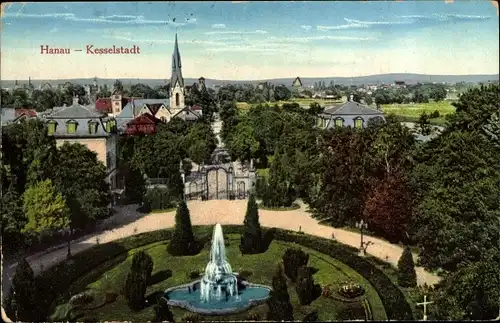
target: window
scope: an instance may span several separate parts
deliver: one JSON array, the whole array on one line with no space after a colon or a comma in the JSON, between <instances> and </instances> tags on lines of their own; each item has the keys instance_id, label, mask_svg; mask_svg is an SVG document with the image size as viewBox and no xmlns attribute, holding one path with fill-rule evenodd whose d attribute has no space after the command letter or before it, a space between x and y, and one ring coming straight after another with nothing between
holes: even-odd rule
<instances>
[{"instance_id":1,"label":"window","mask_svg":"<svg viewBox=\"0 0 500 323\"><path fill-rule=\"evenodd\" d=\"M165 122L166 123L167 122L167 118L163 116L162 118L161 116L161 121Z\"/></svg>"},{"instance_id":2,"label":"window","mask_svg":"<svg viewBox=\"0 0 500 323\"><path fill-rule=\"evenodd\" d=\"M359 118L357 118L354 120L354 124L355 128L363 128L363 119Z\"/></svg>"},{"instance_id":3,"label":"window","mask_svg":"<svg viewBox=\"0 0 500 323\"><path fill-rule=\"evenodd\" d=\"M335 126L338 127L343 127L344 125L344 120L341 118L337 118L335 121Z\"/></svg>"},{"instance_id":4,"label":"window","mask_svg":"<svg viewBox=\"0 0 500 323\"><path fill-rule=\"evenodd\" d=\"M67 133L72 134L76 132L76 128L77 126L76 122L73 122L71 121L66 124L67 129Z\"/></svg>"},{"instance_id":5,"label":"window","mask_svg":"<svg viewBox=\"0 0 500 323\"><path fill-rule=\"evenodd\" d=\"M97 133L98 123L96 122L92 122L88 124L89 128L89 132L90 134Z\"/></svg>"},{"instance_id":6,"label":"window","mask_svg":"<svg viewBox=\"0 0 500 323\"><path fill-rule=\"evenodd\" d=\"M106 122L106 131L109 132L113 131L115 127L116 124L114 119L111 119Z\"/></svg>"},{"instance_id":7,"label":"window","mask_svg":"<svg viewBox=\"0 0 500 323\"><path fill-rule=\"evenodd\" d=\"M56 122L52 121L50 122L49 122L47 126L48 126L48 133L49 135L53 135L55 133L56 127Z\"/></svg>"},{"instance_id":8,"label":"window","mask_svg":"<svg viewBox=\"0 0 500 323\"><path fill-rule=\"evenodd\" d=\"M117 106L119 105L119 102L114 102L114 105Z\"/></svg>"},{"instance_id":9,"label":"window","mask_svg":"<svg viewBox=\"0 0 500 323\"><path fill-rule=\"evenodd\" d=\"M175 98L176 106L179 106L180 104L180 97L179 93L176 93Z\"/></svg>"}]
</instances>

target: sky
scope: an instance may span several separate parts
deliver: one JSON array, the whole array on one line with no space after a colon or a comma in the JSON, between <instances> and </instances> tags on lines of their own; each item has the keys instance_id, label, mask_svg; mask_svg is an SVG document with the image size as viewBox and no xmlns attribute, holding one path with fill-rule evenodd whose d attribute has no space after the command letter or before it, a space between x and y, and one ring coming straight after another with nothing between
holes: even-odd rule
<instances>
[{"instance_id":1,"label":"sky","mask_svg":"<svg viewBox=\"0 0 500 323\"><path fill-rule=\"evenodd\" d=\"M177 32L184 77L235 80L262 80L275 78L308 77L349 77L390 73L409 73L451 75L480 74L499 74L499 33L498 10L489 0L465 1L422 0L406 1L299 1L251 2L247 1L219 2L74 2L16 3L3 5L1 39L1 80L29 79L42 80L72 78L133 78L170 79L174 39ZM87 44L98 48L139 46L141 54L117 55L93 55L86 53ZM52 55L40 54L40 45L47 45L52 48L70 48L70 55Z\"/></svg>"}]
</instances>

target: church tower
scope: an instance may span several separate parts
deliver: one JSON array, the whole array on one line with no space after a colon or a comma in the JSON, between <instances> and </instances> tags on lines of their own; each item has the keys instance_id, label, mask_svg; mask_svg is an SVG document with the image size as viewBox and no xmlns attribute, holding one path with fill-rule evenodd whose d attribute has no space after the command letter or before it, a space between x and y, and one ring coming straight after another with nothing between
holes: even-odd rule
<instances>
[{"instance_id":1,"label":"church tower","mask_svg":"<svg viewBox=\"0 0 500 323\"><path fill-rule=\"evenodd\" d=\"M172 72L170 82L170 107L173 113L176 113L181 110L185 108L184 99L184 80L182 75L181 64L181 57L179 51L177 37L176 33L175 40L174 50L172 58Z\"/></svg>"}]
</instances>

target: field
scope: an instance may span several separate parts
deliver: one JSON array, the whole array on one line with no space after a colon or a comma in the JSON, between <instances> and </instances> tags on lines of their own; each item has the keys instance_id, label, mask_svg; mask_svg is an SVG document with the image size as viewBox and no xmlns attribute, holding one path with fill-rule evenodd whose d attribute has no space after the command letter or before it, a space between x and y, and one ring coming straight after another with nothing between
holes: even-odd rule
<instances>
[{"instance_id":1,"label":"field","mask_svg":"<svg viewBox=\"0 0 500 323\"><path fill-rule=\"evenodd\" d=\"M342 103L343 101L339 100L335 100L313 99L306 99L300 98L302 99L294 99L286 101L268 102L267 104L273 105L277 103L280 107L281 106L286 103L297 103L302 106L307 106L308 108L311 103L315 102L319 103L322 107L335 104ZM257 105L259 105L255 103L239 102L237 102L237 107L240 109L245 110Z\"/></svg>"},{"instance_id":2,"label":"field","mask_svg":"<svg viewBox=\"0 0 500 323\"><path fill-rule=\"evenodd\" d=\"M82 277L69 288L71 295L89 289L97 292L111 290L120 293L124 285L133 254L139 250L146 250L153 259L154 265L152 281L145 294L150 304L155 303L155 298L167 288L192 281L189 277L190 272L202 272L209 258L207 247L199 254L194 256L174 257L167 253L166 248L167 241L162 241L129 251L128 256L119 262L113 261L109 264L102 264L107 270L101 276L95 273L104 271L97 268ZM387 320L383 305L377 293L370 283L354 270L337 260L316 251L301 246L305 252L311 254L308 265L318 271L314 274L315 283L323 285L330 284L337 286L346 281L356 282L365 288L369 311L374 320ZM271 285L272 278L277 264L280 260L286 249L294 245L279 241L274 241L265 253L254 255L241 255L239 248L239 235L226 235L227 246L226 250L228 259L234 271L238 272L244 270L251 272L250 282ZM318 309L320 320L332 320L365 319L365 307L361 301L347 302L321 296L308 306L300 306L293 284L289 283L289 292L294 310L294 316L298 321L313 309ZM105 304L98 308L84 312L86 318L101 321L150 321L154 316L153 306L149 306L138 312L134 312L129 309L123 296L119 295L115 302ZM249 312L221 317L211 317L212 320L245 320ZM249 310L264 319L267 311L267 305L263 304ZM177 322L188 312L182 309L171 307ZM60 300L59 304L65 303Z\"/></svg>"},{"instance_id":3,"label":"field","mask_svg":"<svg viewBox=\"0 0 500 323\"><path fill-rule=\"evenodd\" d=\"M436 102L413 104L400 104L382 105L382 111L386 114L394 114L398 116L402 117L403 121L410 122L417 122L421 114L425 113L429 114L435 111L438 111L441 117L437 118L431 119L431 124L439 125L443 125L445 122L445 116L454 113L455 109L449 101L442 101L440 102Z\"/></svg>"}]
</instances>

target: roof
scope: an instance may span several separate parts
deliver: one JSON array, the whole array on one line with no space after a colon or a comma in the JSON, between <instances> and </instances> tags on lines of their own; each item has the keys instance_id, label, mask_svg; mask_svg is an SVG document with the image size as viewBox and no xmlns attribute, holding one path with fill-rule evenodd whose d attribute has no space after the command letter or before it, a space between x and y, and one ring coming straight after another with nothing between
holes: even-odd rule
<instances>
[{"instance_id":1,"label":"roof","mask_svg":"<svg viewBox=\"0 0 500 323\"><path fill-rule=\"evenodd\" d=\"M70 106L64 107L55 107L44 116L51 119L54 118L69 119L67 118L76 119L97 118L104 117L105 114L97 110L93 107L89 106L84 106L76 103Z\"/></svg>"},{"instance_id":2,"label":"roof","mask_svg":"<svg viewBox=\"0 0 500 323\"><path fill-rule=\"evenodd\" d=\"M161 107L165 105L162 103L146 103L146 105L152 113L153 115L157 115L156 114Z\"/></svg>"},{"instance_id":3,"label":"roof","mask_svg":"<svg viewBox=\"0 0 500 323\"><path fill-rule=\"evenodd\" d=\"M33 109L15 109L15 116L18 117L25 115L29 117L35 117L37 116L37 112Z\"/></svg>"},{"instance_id":4,"label":"roof","mask_svg":"<svg viewBox=\"0 0 500 323\"><path fill-rule=\"evenodd\" d=\"M106 131L106 124L107 120L105 120L98 118L92 118L84 119L80 118L76 119L71 118L67 119L46 119L45 122L48 123L56 123L56 127L55 131L54 136L59 138L63 137L76 138L74 137L92 138L107 137L111 134ZM76 133L68 133L67 131L66 124L72 122L77 124ZM94 133L90 133L88 125L91 123L97 123L97 131Z\"/></svg>"},{"instance_id":5,"label":"roof","mask_svg":"<svg viewBox=\"0 0 500 323\"><path fill-rule=\"evenodd\" d=\"M327 108L323 113L329 115L383 115L383 112L369 107L365 105L352 101L339 105L335 105Z\"/></svg>"},{"instance_id":6,"label":"roof","mask_svg":"<svg viewBox=\"0 0 500 323\"><path fill-rule=\"evenodd\" d=\"M95 108L99 111L103 113L107 113L111 112L112 105L111 98L98 98L95 104Z\"/></svg>"},{"instance_id":7,"label":"roof","mask_svg":"<svg viewBox=\"0 0 500 323\"><path fill-rule=\"evenodd\" d=\"M190 106L190 110L197 111L201 111L202 109L202 107L197 105L195 105L191 107Z\"/></svg>"},{"instance_id":8,"label":"roof","mask_svg":"<svg viewBox=\"0 0 500 323\"><path fill-rule=\"evenodd\" d=\"M300 77L298 77L293 81L292 86L297 87L301 87L302 85L302 83Z\"/></svg>"},{"instance_id":9,"label":"roof","mask_svg":"<svg viewBox=\"0 0 500 323\"><path fill-rule=\"evenodd\" d=\"M160 122L160 120L153 116L148 113L143 113L145 114L142 114L136 118L128 122L127 125L147 124L156 124Z\"/></svg>"},{"instance_id":10,"label":"roof","mask_svg":"<svg viewBox=\"0 0 500 323\"><path fill-rule=\"evenodd\" d=\"M170 83L171 88L176 86L174 85L178 82L180 87L184 87L184 80L182 76L181 63L181 58L178 46L177 35L177 33L175 37L174 51L172 57L172 73Z\"/></svg>"},{"instance_id":11,"label":"roof","mask_svg":"<svg viewBox=\"0 0 500 323\"><path fill-rule=\"evenodd\" d=\"M15 120L16 118L16 116L15 109L11 108L1 108L1 124L4 125Z\"/></svg>"},{"instance_id":12,"label":"roof","mask_svg":"<svg viewBox=\"0 0 500 323\"><path fill-rule=\"evenodd\" d=\"M169 99L133 99L127 103L120 113L116 118L121 118L134 119L134 118L144 106L144 104L161 104L165 106L168 110L170 103Z\"/></svg>"}]
</instances>

